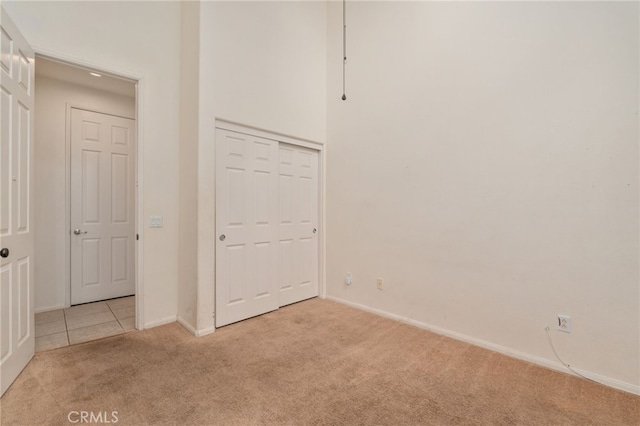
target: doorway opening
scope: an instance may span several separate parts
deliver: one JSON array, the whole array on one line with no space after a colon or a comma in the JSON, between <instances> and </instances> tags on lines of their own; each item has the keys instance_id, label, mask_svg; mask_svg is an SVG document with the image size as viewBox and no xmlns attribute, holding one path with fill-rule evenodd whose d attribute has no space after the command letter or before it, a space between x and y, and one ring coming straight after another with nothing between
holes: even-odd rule
<instances>
[{"instance_id":1,"label":"doorway opening","mask_svg":"<svg viewBox=\"0 0 640 426\"><path fill-rule=\"evenodd\" d=\"M137 94L137 81L99 70L36 54L34 147L35 253L37 264L34 287L36 352L102 338L136 329L138 281L137 217L140 198L138 193Z\"/></svg>"}]
</instances>

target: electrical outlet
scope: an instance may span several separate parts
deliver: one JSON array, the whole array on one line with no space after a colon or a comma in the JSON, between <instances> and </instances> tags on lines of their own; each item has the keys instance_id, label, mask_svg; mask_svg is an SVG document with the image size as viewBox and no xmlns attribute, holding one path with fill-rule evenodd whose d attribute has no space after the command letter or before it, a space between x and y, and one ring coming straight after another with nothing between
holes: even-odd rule
<instances>
[{"instance_id":1,"label":"electrical outlet","mask_svg":"<svg viewBox=\"0 0 640 426\"><path fill-rule=\"evenodd\" d=\"M557 329L562 332L571 333L571 317L566 315L558 315L558 325Z\"/></svg>"},{"instance_id":2,"label":"electrical outlet","mask_svg":"<svg viewBox=\"0 0 640 426\"><path fill-rule=\"evenodd\" d=\"M377 278L376 282L376 286L378 290L383 290L383 279L381 278Z\"/></svg>"},{"instance_id":3,"label":"electrical outlet","mask_svg":"<svg viewBox=\"0 0 640 426\"><path fill-rule=\"evenodd\" d=\"M352 279L352 275L349 271L346 275L345 282L346 285L351 285L353 281Z\"/></svg>"}]
</instances>

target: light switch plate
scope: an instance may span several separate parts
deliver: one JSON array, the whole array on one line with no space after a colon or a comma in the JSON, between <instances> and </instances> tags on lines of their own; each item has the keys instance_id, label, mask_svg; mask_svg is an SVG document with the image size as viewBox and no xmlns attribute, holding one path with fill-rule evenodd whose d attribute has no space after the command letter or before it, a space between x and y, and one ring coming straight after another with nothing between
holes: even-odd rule
<instances>
[{"instance_id":1,"label":"light switch plate","mask_svg":"<svg viewBox=\"0 0 640 426\"><path fill-rule=\"evenodd\" d=\"M163 225L163 217L161 216L150 216L149 221L149 227L152 228L161 228Z\"/></svg>"}]
</instances>

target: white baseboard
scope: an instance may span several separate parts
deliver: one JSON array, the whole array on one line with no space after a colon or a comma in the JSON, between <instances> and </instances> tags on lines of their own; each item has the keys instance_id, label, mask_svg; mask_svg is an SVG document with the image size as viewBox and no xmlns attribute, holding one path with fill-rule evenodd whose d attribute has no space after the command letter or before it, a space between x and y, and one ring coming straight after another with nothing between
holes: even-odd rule
<instances>
[{"instance_id":1,"label":"white baseboard","mask_svg":"<svg viewBox=\"0 0 640 426\"><path fill-rule=\"evenodd\" d=\"M197 330L189 323L186 320L179 316L177 316L177 322L188 331L193 335L197 337Z\"/></svg>"},{"instance_id":2,"label":"white baseboard","mask_svg":"<svg viewBox=\"0 0 640 426\"><path fill-rule=\"evenodd\" d=\"M509 348L449 330L434 326L395 314L380 310L332 296L327 295L325 298L345 305L404 323L442 335L500 353L508 356L526 361L561 372L573 375L576 375L568 370L563 364L540 357L532 355ZM640 385L636 385L587 371L573 368L580 374L604 385L638 395L640 395Z\"/></svg>"},{"instance_id":3,"label":"white baseboard","mask_svg":"<svg viewBox=\"0 0 640 426\"><path fill-rule=\"evenodd\" d=\"M192 326L192 325L182 318L182 317L178 316L176 321L194 336L197 337L201 337L212 333L215 331L215 327L211 327L203 329L197 329Z\"/></svg>"},{"instance_id":4,"label":"white baseboard","mask_svg":"<svg viewBox=\"0 0 640 426\"><path fill-rule=\"evenodd\" d=\"M206 328L197 330L196 338L197 337L203 337L203 336L211 334L215 332L215 326L214 326Z\"/></svg>"},{"instance_id":5,"label":"white baseboard","mask_svg":"<svg viewBox=\"0 0 640 426\"><path fill-rule=\"evenodd\" d=\"M164 318L148 322L144 324L144 329L154 328L155 327L172 323L177 321L177 317L176 315L172 315Z\"/></svg>"},{"instance_id":6,"label":"white baseboard","mask_svg":"<svg viewBox=\"0 0 640 426\"><path fill-rule=\"evenodd\" d=\"M36 308L34 311L36 314L46 312L62 309L66 308L64 304L62 305L57 305L48 307L44 307Z\"/></svg>"}]
</instances>

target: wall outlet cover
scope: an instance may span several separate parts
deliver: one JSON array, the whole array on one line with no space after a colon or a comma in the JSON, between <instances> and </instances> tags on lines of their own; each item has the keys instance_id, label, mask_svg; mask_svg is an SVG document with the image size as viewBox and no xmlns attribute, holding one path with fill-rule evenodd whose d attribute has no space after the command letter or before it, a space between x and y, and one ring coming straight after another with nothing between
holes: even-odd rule
<instances>
[{"instance_id":1,"label":"wall outlet cover","mask_svg":"<svg viewBox=\"0 0 640 426\"><path fill-rule=\"evenodd\" d=\"M558 315L558 325L557 329L562 332L571 333L571 317L566 315Z\"/></svg>"}]
</instances>

